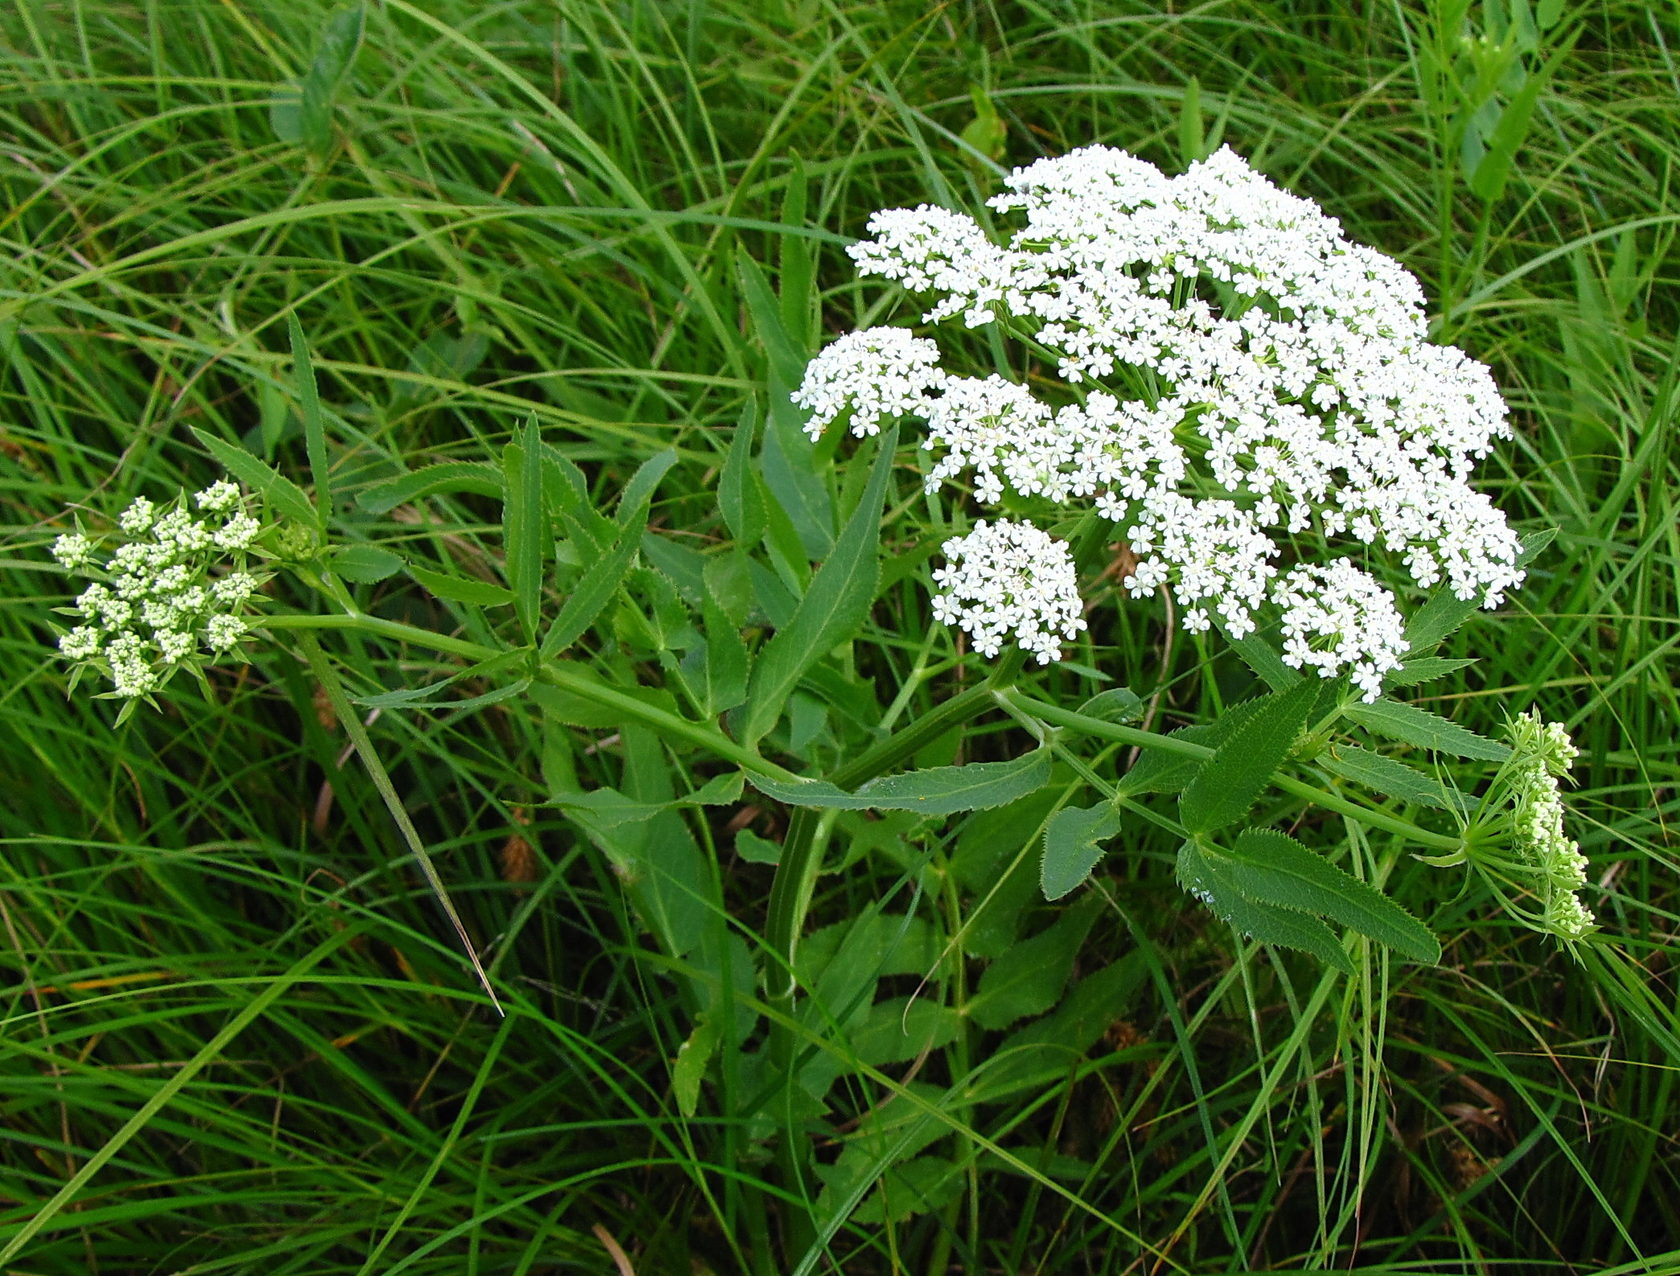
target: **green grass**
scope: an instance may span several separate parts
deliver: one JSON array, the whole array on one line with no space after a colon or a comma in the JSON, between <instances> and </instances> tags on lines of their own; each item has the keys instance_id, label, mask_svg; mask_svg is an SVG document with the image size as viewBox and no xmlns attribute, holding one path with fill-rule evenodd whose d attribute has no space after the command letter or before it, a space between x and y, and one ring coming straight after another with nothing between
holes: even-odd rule
<instances>
[{"instance_id":1,"label":"green grass","mask_svg":"<svg viewBox=\"0 0 1680 1276\"><path fill-rule=\"evenodd\" d=\"M1467 71L1457 6L1079 3L862 4L406 3L374 5L318 150L277 133L270 107L310 71L331 5L21 1L0 16L9 73L0 87L0 776L0 946L6 966L0 1081L0 1269L19 1272L604 1272L621 1249L636 1272L1680 1272L1680 1023L1674 993L1680 543L1674 158L1680 154L1680 30L1671 11L1617 0L1575 7L1520 59L1542 85L1502 190L1477 192L1463 162L1466 122L1491 88ZM528 694L476 708L383 709L366 730L488 967L507 1017L496 1018L301 648L281 629L203 698L186 687L113 729L113 705L66 693L47 625L65 589L45 550L75 508L90 522L215 474L193 431L244 445L312 485L286 325L302 323L323 401L337 543L374 542L430 566L499 582L507 552L499 500L457 491L370 509L359 496L437 461L493 462L528 418L609 514L640 464L675 449L650 511L658 549L569 657L621 684L674 685L646 635L684 569L754 560L802 584L862 495L870 457L785 447L787 363L891 304L840 251L875 208L932 200L977 210L1003 168L1100 140L1177 170L1185 149L1224 141L1420 275L1439 336L1493 366L1518 430L1479 475L1521 530L1559 529L1522 590L1451 640L1476 666L1419 690L1419 702L1483 732L1533 702L1581 745L1571 809L1605 934L1577 964L1384 834L1351 851L1444 940L1438 968L1391 964L1361 947L1356 980L1237 940L1176 887L1170 836L1130 826L1086 890L1052 906L1037 899L1036 834L1052 797L934 822L896 813L830 827L799 963L808 992L794 1008L766 996L771 868L743 857L737 829L784 841L787 811L763 799L664 812L635 841L548 799L606 785L661 803L729 769L640 725L585 724ZM798 775L829 775L986 677L929 618L927 575L949 513L922 499L908 446L891 478L882 583L867 625L763 746ZM1223 648L1164 639L1158 606L1120 601L1066 665L1028 676L1032 695L1074 708L1104 686L1131 686L1165 727L1211 719L1251 681ZM351 696L432 684L465 666L426 647L337 630L318 635ZM399 577L353 588L368 613L478 643L511 636L513 616L440 601ZM769 541L745 546L718 490L738 421L768 406ZM1015 757L1028 737L995 713L920 743L919 765ZM1070 988L1012 1013L1003 979L1024 953ZM1006 130L996 165L959 142L980 91ZM683 1077L678 1050L707 1022L722 1041L703 1075ZM544 575L544 615L557 614L586 561ZM920 1014L937 1042L923 1055L887 1029ZM1119 745L1080 755L1104 775L1127 764ZM282 576L271 610L314 604ZM1468 20L1498 38L1497 3Z\"/></svg>"}]
</instances>

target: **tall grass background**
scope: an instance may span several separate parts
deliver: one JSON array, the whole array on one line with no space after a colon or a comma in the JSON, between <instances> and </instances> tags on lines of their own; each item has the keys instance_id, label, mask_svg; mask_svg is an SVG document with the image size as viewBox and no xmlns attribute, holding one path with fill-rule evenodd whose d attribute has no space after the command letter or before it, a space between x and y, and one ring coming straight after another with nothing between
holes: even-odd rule
<instances>
[{"instance_id":1,"label":"tall grass background","mask_svg":"<svg viewBox=\"0 0 1680 1276\"><path fill-rule=\"evenodd\" d=\"M336 7L316 2L19 1L0 15L0 501L0 942L5 978L0 1090L0 1267L12 1273L779 1272L1680 1272L1680 1031L1674 995L1678 517L1675 155L1680 152L1680 29L1672 6L1585 4L950 3L472 3L373 3L324 125L299 116ZM870 1053L856 1018L802 1023L809 1058L833 1058L842 1082L814 1109L725 1049L688 1103L672 1080L694 1013L607 858L548 797L557 783L614 784L635 741L559 727L514 699L476 711L384 712L368 726L509 1009L494 1016L316 680L285 647L114 729L112 704L67 695L47 623L65 588L45 549L67 522L212 477L193 430L268 451L301 481L308 468L291 394L288 315L305 329L331 427L339 533L493 577L502 549L495 503L451 495L369 510L357 494L425 463L491 459L530 413L608 507L638 463L668 447L680 456L654 507L654 534L703 555L726 546L716 479L737 424L775 378L752 285L762 271L807 357L828 333L881 314L882 290L855 284L842 249L873 209L928 200L977 210L1003 168L1099 141L1174 168L1224 142L1423 279L1437 335L1493 366L1517 428L1480 477L1522 530L1559 529L1521 591L1453 639L1477 663L1421 700L1482 731L1531 703L1568 725L1582 751L1570 805L1605 935L1577 962L1502 918L1481 893L1401 863L1389 886L1444 938L1439 968L1368 965L1354 981L1238 943L1173 884L1170 842L1128 833L1074 909L1032 904L1034 813L884 830L823 879L811 920L816 951L885 899L961 952L920 995L953 1012L954 1032L919 1060ZM820 774L887 718L912 719L982 674L927 617L927 561L943 532L904 475L883 536L898 554L850 673L864 707L788 743L793 766ZM1078 669L1045 674L1038 694L1076 699L1117 684L1156 702L1163 726L1209 719L1230 692L1230 658L1166 640L1154 608L1124 602ZM1061 925L1071 993L1049 1012L1036 1054L963 1011L991 962ZM771 878L735 834L778 835L774 809L691 819L741 951L756 954ZM358 690L403 688L456 672L430 653L345 637L335 654ZM361 589L380 613L443 630L482 624L396 579ZM597 639L577 657L639 677L635 646ZM919 979L887 968L875 995L902 1008ZM793 1138L813 1172L790 1176L771 1150ZM877 1119L894 1101L932 1119L906 1131ZM847 469L831 465L809 500L839 501ZM986 755L986 731L929 756Z\"/></svg>"}]
</instances>

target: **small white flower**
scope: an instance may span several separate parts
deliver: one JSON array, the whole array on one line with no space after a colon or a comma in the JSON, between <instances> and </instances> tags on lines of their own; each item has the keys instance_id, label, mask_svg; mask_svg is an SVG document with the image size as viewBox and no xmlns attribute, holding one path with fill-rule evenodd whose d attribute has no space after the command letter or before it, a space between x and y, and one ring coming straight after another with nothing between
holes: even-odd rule
<instances>
[{"instance_id":1,"label":"small white flower","mask_svg":"<svg viewBox=\"0 0 1680 1276\"><path fill-rule=\"evenodd\" d=\"M226 512L240 499L240 489L234 484L225 480L219 480L194 495L194 502L200 510L208 512Z\"/></svg>"},{"instance_id":2,"label":"small white flower","mask_svg":"<svg viewBox=\"0 0 1680 1276\"><path fill-rule=\"evenodd\" d=\"M187 658L192 652L195 646L195 640L190 632L168 628L159 628L153 631L153 642L163 662L167 664L176 664Z\"/></svg>"},{"instance_id":3,"label":"small white flower","mask_svg":"<svg viewBox=\"0 0 1680 1276\"><path fill-rule=\"evenodd\" d=\"M136 536L146 531L152 524L154 513L153 503L143 495L135 498L119 518L118 524L122 531L131 536Z\"/></svg>"},{"instance_id":4,"label":"small white flower","mask_svg":"<svg viewBox=\"0 0 1680 1276\"><path fill-rule=\"evenodd\" d=\"M76 570L86 565L91 558L93 547L87 537L78 533L60 535L55 541L51 549L52 556L67 570Z\"/></svg>"},{"instance_id":5,"label":"small white flower","mask_svg":"<svg viewBox=\"0 0 1680 1276\"><path fill-rule=\"evenodd\" d=\"M205 641L213 651L223 652L237 644L247 631L246 623L242 618L229 614L218 614L211 616L205 627Z\"/></svg>"},{"instance_id":6,"label":"small white flower","mask_svg":"<svg viewBox=\"0 0 1680 1276\"><path fill-rule=\"evenodd\" d=\"M79 626L69 631L60 638L58 646L61 653L65 658L76 661L88 659L99 652L101 644L101 636L98 630L88 626Z\"/></svg>"},{"instance_id":7,"label":"small white flower","mask_svg":"<svg viewBox=\"0 0 1680 1276\"><path fill-rule=\"evenodd\" d=\"M184 616L195 616L204 610L208 601L208 596L204 586L194 585L170 596L168 601L178 614Z\"/></svg>"},{"instance_id":8,"label":"small white flower","mask_svg":"<svg viewBox=\"0 0 1680 1276\"><path fill-rule=\"evenodd\" d=\"M892 327L862 329L843 336L808 364L801 386L789 397L810 414L804 431L815 441L830 422L849 408L852 414L851 432L860 437L877 433L883 416L924 415L931 403L930 393L943 385L944 375L937 367L938 349L932 342L915 337L906 329Z\"/></svg>"},{"instance_id":9,"label":"small white flower","mask_svg":"<svg viewBox=\"0 0 1680 1276\"><path fill-rule=\"evenodd\" d=\"M1327 679L1347 670L1368 703L1380 697L1384 674L1400 667L1405 650L1404 623L1390 592L1346 559L1338 559L1326 566L1298 566L1278 581L1272 595L1283 616L1283 662L1294 668L1314 668Z\"/></svg>"},{"instance_id":10,"label":"small white flower","mask_svg":"<svg viewBox=\"0 0 1680 1276\"><path fill-rule=\"evenodd\" d=\"M106 648L106 657L109 661L114 693L122 698L133 698L145 695L156 688L157 678L139 637L129 631L113 638Z\"/></svg>"},{"instance_id":11,"label":"small white flower","mask_svg":"<svg viewBox=\"0 0 1680 1276\"><path fill-rule=\"evenodd\" d=\"M235 607L249 599L255 590L257 583L253 576L244 572L234 572L214 582L210 591L215 600L224 606Z\"/></svg>"},{"instance_id":12,"label":"small white flower","mask_svg":"<svg viewBox=\"0 0 1680 1276\"><path fill-rule=\"evenodd\" d=\"M221 529L211 534L211 540L218 547L225 550L242 550L248 548L261 531L261 526L256 519L244 514L236 514Z\"/></svg>"},{"instance_id":13,"label":"small white flower","mask_svg":"<svg viewBox=\"0 0 1680 1276\"><path fill-rule=\"evenodd\" d=\"M153 599L148 599L141 604L139 611L139 619L142 624L153 629L167 629L174 626L178 618L178 611L169 604Z\"/></svg>"}]
</instances>

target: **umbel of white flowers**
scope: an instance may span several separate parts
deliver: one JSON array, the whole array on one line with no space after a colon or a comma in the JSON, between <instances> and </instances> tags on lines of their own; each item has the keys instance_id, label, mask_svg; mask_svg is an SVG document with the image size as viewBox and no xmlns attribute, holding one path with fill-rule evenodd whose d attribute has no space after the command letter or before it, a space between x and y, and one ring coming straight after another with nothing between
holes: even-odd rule
<instances>
[{"instance_id":1,"label":"umbel of white flowers","mask_svg":"<svg viewBox=\"0 0 1680 1276\"><path fill-rule=\"evenodd\" d=\"M99 542L79 531L58 537L51 552L62 567L91 581L70 608L59 610L82 621L59 638L59 654L75 664L72 683L90 669L103 673L112 683L108 695L131 703L160 689L179 668L202 662L201 652L222 657L234 649L247 630L242 614L264 579L246 570L247 553L264 528L247 510L239 487L219 480L192 497L200 517L193 515L184 496L161 510L145 497L137 497L118 519L119 543L106 555Z\"/></svg>"},{"instance_id":2,"label":"umbel of white flowers","mask_svg":"<svg viewBox=\"0 0 1680 1276\"><path fill-rule=\"evenodd\" d=\"M1174 178L1120 150L1094 146L1015 170L989 205L1026 223L1000 245L970 216L931 206L877 212L851 254L859 269L931 298L924 324L997 325L1016 341L1015 379L946 368L938 343L903 326L871 327L843 335L812 360L795 395L813 439L845 413L856 436L874 434L887 417L925 421L924 447L937 453L927 487L965 480L980 504L1092 510L1119 528L1137 560L1125 583L1133 597L1168 589L1189 632L1219 626L1236 639L1277 615L1286 663L1331 677L1347 673L1371 700L1405 651L1397 599L1368 569L1372 558L1386 555L1421 588L1445 582L1457 596L1493 608L1520 579L1516 539L1499 509L1468 485L1474 463L1508 430L1505 406L1486 367L1428 339L1418 281L1388 256L1351 242L1313 202L1282 192L1226 148ZM998 518L947 544L938 614L992 654L1007 636L1047 663L1084 627L1069 546L1014 518Z\"/></svg>"}]
</instances>

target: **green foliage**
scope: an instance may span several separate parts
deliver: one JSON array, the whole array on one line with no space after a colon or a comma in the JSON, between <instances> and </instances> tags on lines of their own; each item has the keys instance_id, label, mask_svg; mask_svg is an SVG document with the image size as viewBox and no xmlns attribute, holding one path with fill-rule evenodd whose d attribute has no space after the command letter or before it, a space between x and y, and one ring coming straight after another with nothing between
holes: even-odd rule
<instances>
[{"instance_id":1,"label":"green foliage","mask_svg":"<svg viewBox=\"0 0 1680 1276\"><path fill-rule=\"evenodd\" d=\"M1665 958L1675 924L1676 367L1673 15L1647 5L1214 6L621 5L108 5L8 9L0 312L1 661L0 929L9 951L0 1266L32 1272L608 1271L792 1271L1675 1270L1675 1016ZM1088 632L1063 665L1005 673L1060 719L1019 707L928 613L929 569L962 511L920 491L921 453L832 435L813 448L786 393L827 332L917 313L852 284L841 250L873 209L926 202L975 209L1005 166L1100 140L1168 165L1228 142L1424 279L1438 336L1493 364L1516 427L1477 479L1529 534L1526 582L1495 615L1449 594L1404 599L1412 655L1375 706L1281 665L1274 636L1172 642L1160 603L1125 598L1093 545ZM45 650L65 592L45 548L77 518L93 531L129 497L196 487L227 471L278 520L266 632L234 663L116 726ZM1517 930L1458 873L1418 862L1476 835L1501 717L1534 701L1582 746L1568 800L1605 932L1570 961ZM773 886L801 870L798 949L769 942Z\"/></svg>"},{"instance_id":2,"label":"green foliage","mask_svg":"<svg viewBox=\"0 0 1680 1276\"><path fill-rule=\"evenodd\" d=\"M833 648L853 637L867 618L879 577L879 522L896 440L896 429L883 433L866 490L785 625L781 625L759 654L748 687L747 707L740 734L749 743L761 739L782 713L801 675Z\"/></svg>"},{"instance_id":3,"label":"green foliage","mask_svg":"<svg viewBox=\"0 0 1680 1276\"><path fill-rule=\"evenodd\" d=\"M1121 832L1123 821L1111 803L1103 803L1090 808L1064 808L1051 817L1045 828L1040 884L1044 897L1052 901L1063 897L1085 881L1103 853L1103 844Z\"/></svg>"},{"instance_id":4,"label":"green foliage","mask_svg":"<svg viewBox=\"0 0 1680 1276\"><path fill-rule=\"evenodd\" d=\"M793 805L832 809L868 809L913 811L932 816L999 807L1041 790L1049 780L1051 769L1048 753L1039 749L1014 760L932 768L870 780L851 793L821 779L784 782L767 776L753 776L753 785L768 796Z\"/></svg>"},{"instance_id":5,"label":"green foliage","mask_svg":"<svg viewBox=\"0 0 1680 1276\"><path fill-rule=\"evenodd\" d=\"M1202 763L1181 792L1179 800L1180 820L1188 833L1204 834L1236 822L1247 812L1294 745L1318 692L1312 680L1303 679L1289 690L1268 695L1218 745L1212 755Z\"/></svg>"}]
</instances>

